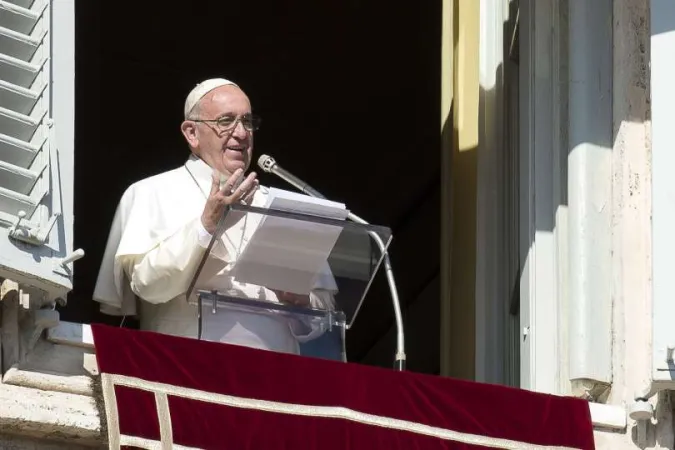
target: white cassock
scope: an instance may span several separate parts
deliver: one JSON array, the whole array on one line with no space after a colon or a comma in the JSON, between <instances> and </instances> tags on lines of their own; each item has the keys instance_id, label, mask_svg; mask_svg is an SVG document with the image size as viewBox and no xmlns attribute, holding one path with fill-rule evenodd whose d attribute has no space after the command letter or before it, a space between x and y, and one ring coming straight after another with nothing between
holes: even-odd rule
<instances>
[{"instance_id":1,"label":"white cassock","mask_svg":"<svg viewBox=\"0 0 675 450\"><path fill-rule=\"evenodd\" d=\"M93 296L95 301L100 302L102 312L114 315L140 315L140 328L167 334L196 338L198 334L197 306L186 301L185 294L211 237L201 225L201 215L211 187L213 169L193 155L179 168L139 181L128 188L122 196L114 218ZM202 339L211 340L288 353L299 353L299 343L314 339L321 334L321 328L278 315L263 315L240 311L227 310L203 315ZM246 214L230 223L225 233L216 241L193 291L214 289L241 297L278 302L275 292L264 287L236 282L229 274L237 258L255 230L261 214ZM327 272L320 277L310 295L312 307L333 308L333 296L337 291L335 279ZM259 187L251 206L265 207L267 188Z\"/></svg>"}]
</instances>

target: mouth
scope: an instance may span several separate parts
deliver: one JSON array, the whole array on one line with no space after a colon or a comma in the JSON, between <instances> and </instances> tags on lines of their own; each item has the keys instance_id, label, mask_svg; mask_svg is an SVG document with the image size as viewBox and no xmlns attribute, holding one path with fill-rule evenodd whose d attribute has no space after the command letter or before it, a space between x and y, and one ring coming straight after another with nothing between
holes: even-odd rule
<instances>
[{"instance_id":1,"label":"mouth","mask_svg":"<svg viewBox=\"0 0 675 450\"><path fill-rule=\"evenodd\" d=\"M241 145L231 145L226 147L224 152L224 156L233 160L240 160L242 161L246 159L246 154L247 146Z\"/></svg>"}]
</instances>

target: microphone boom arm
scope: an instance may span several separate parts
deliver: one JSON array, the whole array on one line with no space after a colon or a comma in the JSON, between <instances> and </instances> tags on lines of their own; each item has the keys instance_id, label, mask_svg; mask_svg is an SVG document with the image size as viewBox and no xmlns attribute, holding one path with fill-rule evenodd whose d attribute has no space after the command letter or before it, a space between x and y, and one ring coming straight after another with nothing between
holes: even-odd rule
<instances>
[{"instance_id":1,"label":"microphone boom arm","mask_svg":"<svg viewBox=\"0 0 675 450\"><path fill-rule=\"evenodd\" d=\"M276 171L281 169L277 167L274 173L284 179L300 191L310 196L322 199L326 199L323 195L306 183L302 181L288 172L284 171L283 176Z\"/></svg>"}]
</instances>

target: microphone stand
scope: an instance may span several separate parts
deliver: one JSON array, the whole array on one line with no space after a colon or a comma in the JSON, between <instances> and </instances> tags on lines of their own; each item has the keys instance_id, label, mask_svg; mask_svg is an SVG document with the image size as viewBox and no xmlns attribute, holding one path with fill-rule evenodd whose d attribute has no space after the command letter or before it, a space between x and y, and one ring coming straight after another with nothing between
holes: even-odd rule
<instances>
[{"instance_id":1,"label":"microphone stand","mask_svg":"<svg viewBox=\"0 0 675 450\"><path fill-rule=\"evenodd\" d=\"M374 232L370 232L371 237L374 239L384 256L383 261L386 275L389 287L394 310L397 334L395 360L394 365L394 369L400 371L405 370L405 364L406 358L405 351L404 330L400 304L392 267L389 256L379 235ZM347 217L354 222L366 225L369 223L350 212Z\"/></svg>"},{"instance_id":2,"label":"microphone stand","mask_svg":"<svg viewBox=\"0 0 675 450\"><path fill-rule=\"evenodd\" d=\"M381 239L375 232L368 232L375 241L383 255L384 268L388 283L395 315L396 329L397 333L394 369L400 371L405 370L405 364L406 360L405 347L404 330L399 298L392 268L389 256ZM311 187L307 184L300 181L294 177L280 177L302 192L310 196L325 199L323 195ZM356 223L364 225L369 225L369 223L363 219L350 212L347 218Z\"/></svg>"}]
</instances>

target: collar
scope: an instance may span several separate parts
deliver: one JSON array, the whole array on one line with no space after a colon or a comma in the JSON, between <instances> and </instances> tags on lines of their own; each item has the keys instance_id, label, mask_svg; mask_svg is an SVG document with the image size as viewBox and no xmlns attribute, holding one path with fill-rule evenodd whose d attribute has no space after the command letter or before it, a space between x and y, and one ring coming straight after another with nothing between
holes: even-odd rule
<instances>
[{"instance_id":1,"label":"collar","mask_svg":"<svg viewBox=\"0 0 675 450\"><path fill-rule=\"evenodd\" d=\"M192 153L184 165L197 183L205 196L208 196L211 190L212 180L212 173L217 172L200 158L193 154ZM227 180L227 176L221 175L221 185Z\"/></svg>"}]
</instances>

